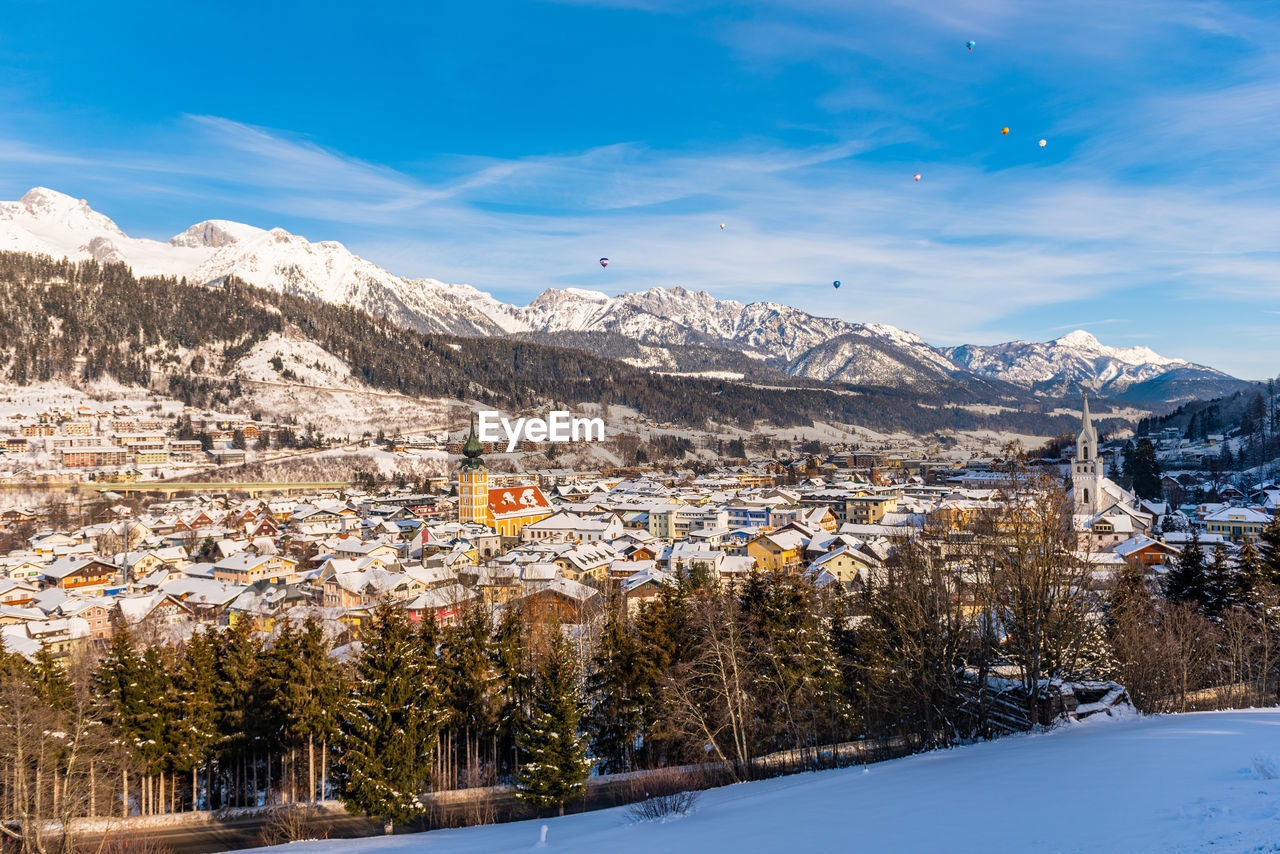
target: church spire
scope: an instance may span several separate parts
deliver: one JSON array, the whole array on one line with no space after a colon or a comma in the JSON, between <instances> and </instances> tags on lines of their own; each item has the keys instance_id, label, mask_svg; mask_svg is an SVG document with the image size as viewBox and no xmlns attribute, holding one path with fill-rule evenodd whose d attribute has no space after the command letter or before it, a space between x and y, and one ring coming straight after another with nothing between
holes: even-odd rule
<instances>
[{"instance_id":1,"label":"church spire","mask_svg":"<svg viewBox=\"0 0 1280 854\"><path fill-rule=\"evenodd\" d=\"M483 469L482 453L483 449L477 436L475 416L473 412L471 419L470 432L462 449L462 453L465 458L460 465L462 469Z\"/></svg>"}]
</instances>

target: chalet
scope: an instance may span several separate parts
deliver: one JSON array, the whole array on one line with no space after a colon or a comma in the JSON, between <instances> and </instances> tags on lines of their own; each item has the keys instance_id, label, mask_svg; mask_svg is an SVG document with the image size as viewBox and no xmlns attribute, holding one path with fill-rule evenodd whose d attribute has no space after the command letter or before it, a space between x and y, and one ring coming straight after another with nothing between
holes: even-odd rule
<instances>
[{"instance_id":1,"label":"chalet","mask_svg":"<svg viewBox=\"0 0 1280 854\"><path fill-rule=\"evenodd\" d=\"M520 600L522 606L535 622L551 618L563 624L579 624L585 621L599 605L600 594L595 590L583 584L561 576L557 576L544 582L537 582Z\"/></svg>"},{"instance_id":2,"label":"chalet","mask_svg":"<svg viewBox=\"0 0 1280 854\"><path fill-rule=\"evenodd\" d=\"M154 593L115 598L114 602L116 610L115 616L121 626L133 627L143 623L162 624L172 624L194 615L194 609L175 595L162 591L158 591Z\"/></svg>"},{"instance_id":3,"label":"chalet","mask_svg":"<svg viewBox=\"0 0 1280 854\"><path fill-rule=\"evenodd\" d=\"M1179 554L1180 550L1163 542L1144 535L1138 535L1113 546L1111 551L1132 563L1148 566L1169 565Z\"/></svg>"},{"instance_id":4,"label":"chalet","mask_svg":"<svg viewBox=\"0 0 1280 854\"><path fill-rule=\"evenodd\" d=\"M118 568L99 558L82 556L67 556L58 559L44 568L42 572L43 578L49 583L61 589L79 591L99 591L120 581L120 572Z\"/></svg>"},{"instance_id":5,"label":"chalet","mask_svg":"<svg viewBox=\"0 0 1280 854\"><path fill-rule=\"evenodd\" d=\"M38 590L36 586L27 582L11 578L0 580L0 605L7 606L21 606L31 602Z\"/></svg>"}]
</instances>

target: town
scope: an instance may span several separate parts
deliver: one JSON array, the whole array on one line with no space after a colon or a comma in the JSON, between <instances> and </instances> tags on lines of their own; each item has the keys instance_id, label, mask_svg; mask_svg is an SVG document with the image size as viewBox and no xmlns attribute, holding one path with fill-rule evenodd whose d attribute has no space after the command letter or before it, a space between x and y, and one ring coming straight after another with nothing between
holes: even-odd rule
<instances>
[{"instance_id":1,"label":"town","mask_svg":"<svg viewBox=\"0 0 1280 854\"><path fill-rule=\"evenodd\" d=\"M753 572L804 574L816 584L856 589L877 573L895 546L939 522L966 523L999 499L1005 475L988 459L964 461L913 458L901 452L857 451L738 461L701 474L676 466L587 471L490 472L475 434L449 447L462 458L454 479L433 478L426 493L331 488L311 494L244 496L195 493L163 501L112 492L54 507L10 507L0 512L0 628L6 648L30 657L42 648L62 657L83 643L103 648L117 626L158 633L176 643L201 626L226 626L242 620L267 633L281 620L319 619L333 636L350 636L379 602L396 601L414 621L448 622L471 600L494 606L525 599L573 621L592 619L607 585L617 584L634 607L697 563L724 580L745 579ZM1092 440L1063 448L1062 458L1032 458L1032 468L1072 487L1080 550L1096 573L1111 574L1132 560L1161 573L1193 538L1205 551L1234 557L1280 515L1280 484L1268 480L1240 486L1193 472L1163 475L1160 495L1185 497L1185 503L1141 498L1103 475L1118 470L1122 441L1101 450L1094 432ZM106 414L110 435L95 433L90 413L76 412L21 425L21 436L6 439L6 451L23 455L38 444L60 454L62 473L44 475L44 483L98 479L108 484L136 482L140 467L205 459L224 466L244 462L244 443L290 434L277 426L229 416L184 415L178 420ZM1213 459L1226 439L1217 434L1198 447L1173 434L1153 437L1167 467ZM193 429L199 439L172 438Z\"/></svg>"}]
</instances>

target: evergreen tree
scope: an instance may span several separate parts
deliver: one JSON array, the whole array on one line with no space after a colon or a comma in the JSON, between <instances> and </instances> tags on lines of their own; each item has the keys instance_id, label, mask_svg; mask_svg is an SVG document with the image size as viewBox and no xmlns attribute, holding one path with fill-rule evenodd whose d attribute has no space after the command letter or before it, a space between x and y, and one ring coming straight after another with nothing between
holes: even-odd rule
<instances>
[{"instance_id":1,"label":"evergreen tree","mask_svg":"<svg viewBox=\"0 0 1280 854\"><path fill-rule=\"evenodd\" d=\"M1223 549L1219 547L1215 551L1213 559L1205 568L1205 589L1202 609L1206 616L1215 618L1219 616L1233 604L1236 582L1231 565Z\"/></svg>"},{"instance_id":2,"label":"evergreen tree","mask_svg":"<svg viewBox=\"0 0 1280 854\"><path fill-rule=\"evenodd\" d=\"M1132 440L1127 440L1122 448L1121 457L1120 475L1116 479L1125 489L1132 489L1135 466L1135 459L1136 449Z\"/></svg>"},{"instance_id":3,"label":"evergreen tree","mask_svg":"<svg viewBox=\"0 0 1280 854\"><path fill-rule=\"evenodd\" d=\"M422 654L405 613L391 603L379 606L362 634L364 645L356 665L356 681L341 713L340 778L341 796L349 810L382 817L387 834L391 832L395 822L406 822L426 812L419 795L426 790L430 766L429 757L436 742L441 718L435 685L427 677Z\"/></svg>"},{"instance_id":4,"label":"evergreen tree","mask_svg":"<svg viewBox=\"0 0 1280 854\"><path fill-rule=\"evenodd\" d=\"M1202 606L1209 600L1208 587L1203 554L1197 530L1193 532L1192 538L1183 548L1173 567L1165 576L1165 596L1170 600L1188 602Z\"/></svg>"},{"instance_id":5,"label":"evergreen tree","mask_svg":"<svg viewBox=\"0 0 1280 854\"><path fill-rule=\"evenodd\" d=\"M1261 568L1261 576L1267 583L1280 585L1280 517L1275 517L1261 532L1257 547Z\"/></svg>"},{"instance_id":6,"label":"evergreen tree","mask_svg":"<svg viewBox=\"0 0 1280 854\"><path fill-rule=\"evenodd\" d=\"M1154 446L1150 439L1143 438L1138 441L1134 452L1131 473L1133 492L1140 498L1150 500L1159 500L1163 495L1163 487L1161 479L1161 473Z\"/></svg>"},{"instance_id":7,"label":"evergreen tree","mask_svg":"<svg viewBox=\"0 0 1280 854\"><path fill-rule=\"evenodd\" d=\"M215 683L215 718L219 735L219 765L230 773L228 799L222 806L251 804L256 802L257 793L250 790L252 774L249 763L253 757L255 745L270 727L268 706L271 688L267 680L266 658L261 641L249 620L241 618L217 637L218 678Z\"/></svg>"},{"instance_id":8,"label":"evergreen tree","mask_svg":"<svg viewBox=\"0 0 1280 854\"><path fill-rule=\"evenodd\" d=\"M166 739L171 746L173 770L192 774L192 810L200 807L198 796L199 785L195 780L196 771L209 763L219 734L216 727L215 684L218 677L218 670L215 645L206 632L198 632L187 643L175 672L173 686L178 712L168 717L174 724ZM209 794L206 790L205 808L209 808Z\"/></svg>"},{"instance_id":9,"label":"evergreen tree","mask_svg":"<svg viewBox=\"0 0 1280 854\"><path fill-rule=\"evenodd\" d=\"M1258 550L1251 542L1246 541L1242 546L1236 560L1236 570L1233 578L1232 595L1234 600L1246 605L1258 605L1258 593L1267 582L1266 569Z\"/></svg>"},{"instance_id":10,"label":"evergreen tree","mask_svg":"<svg viewBox=\"0 0 1280 854\"><path fill-rule=\"evenodd\" d=\"M562 815L566 801L580 794L591 767L585 743L578 730L582 714L577 668L572 649L558 626L553 626L545 657L537 669L532 691L531 706L518 731L518 745L525 760L515 775L516 796L540 809L556 806Z\"/></svg>"},{"instance_id":11,"label":"evergreen tree","mask_svg":"<svg viewBox=\"0 0 1280 854\"><path fill-rule=\"evenodd\" d=\"M637 750L644 740L647 706L653 697L653 686L641 645L626 617L625 600L615 594L610 599L606 620L592 662L592 669L586 683L590 706L585 727L590 735L591 753L599 761L601 773L619 773L635 770Z\"/></svg>"},{"instance_id":12,"label":"evergreen tree","mask_svg":"<svg viewBox=\"0 0 1280 854\"><path fill-rule=\"evenodd\" d=\"M494 694L497 705L497 723L495 732L498 769L500 774L512 774L518 763L517 733L520 720L527 702L531 678L528 667L524 624L518 607L507 607L502 613L492 639L489 652L495 685Z\"/></svg>"}]
</instances>

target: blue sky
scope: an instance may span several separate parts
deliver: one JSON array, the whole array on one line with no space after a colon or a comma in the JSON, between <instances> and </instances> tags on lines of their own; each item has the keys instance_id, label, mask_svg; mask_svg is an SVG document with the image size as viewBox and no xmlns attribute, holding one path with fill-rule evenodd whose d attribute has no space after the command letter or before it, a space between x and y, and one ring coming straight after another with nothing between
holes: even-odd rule
<instances>
[{"instance_id":1,"label":"blue sky","mask_svg":"<svg viewBox=\"0 0 1280 854\"><path fill-rule=\"evenodd\" d=\"M41 184L85 199L131 234L164 239L203 219L228 218L338 241L396 273L470 283L521 304L547 287L578 286L616 292L677 284L740 300L775 299L818 313L904 327L939 345L1051 339L1080 326L1115 345L1141 345L1257 379L1280 371L1280 10L1264 2L939 0L785 0L757 3L650 0L378 4L371 11L346 3L105 4L10 0L0 32L0 199Z\"/></svg>"}]
</instances>

